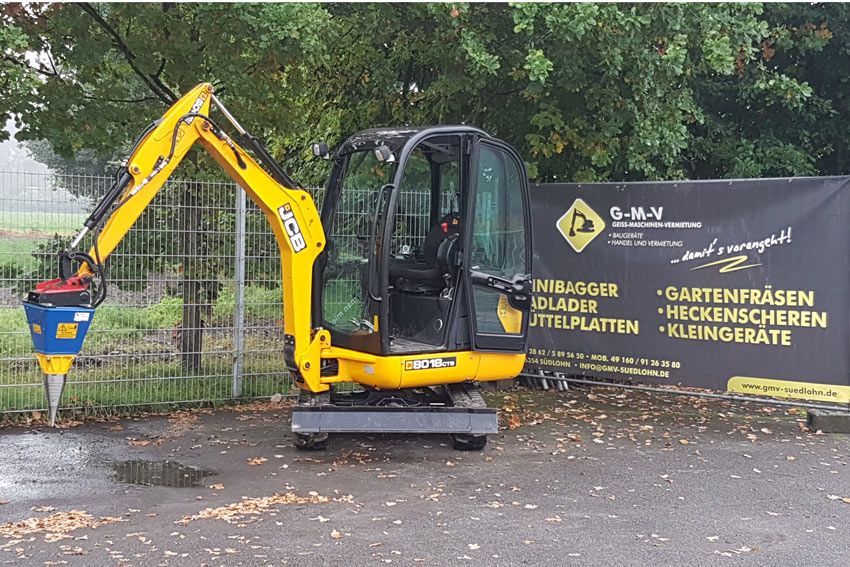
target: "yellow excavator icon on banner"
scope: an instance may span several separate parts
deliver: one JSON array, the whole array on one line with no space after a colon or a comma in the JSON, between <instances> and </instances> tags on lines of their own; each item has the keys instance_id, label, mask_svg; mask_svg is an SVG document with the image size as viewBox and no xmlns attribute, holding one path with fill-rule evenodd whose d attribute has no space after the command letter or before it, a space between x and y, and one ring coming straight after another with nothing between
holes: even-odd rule
<instances>
[{"instance_id":1,"label":"yellow excavator icon on banner","mask_svg":"<svg viewBox=\"0 0 850 567\"><path fill-rule=\"evenodd\" d=\"M606 225L603 218L578 197L564 215L560 217L556 224L559 231L576 253L580 253L597 235L604 231Z\"/></svg>"}]
</instances>

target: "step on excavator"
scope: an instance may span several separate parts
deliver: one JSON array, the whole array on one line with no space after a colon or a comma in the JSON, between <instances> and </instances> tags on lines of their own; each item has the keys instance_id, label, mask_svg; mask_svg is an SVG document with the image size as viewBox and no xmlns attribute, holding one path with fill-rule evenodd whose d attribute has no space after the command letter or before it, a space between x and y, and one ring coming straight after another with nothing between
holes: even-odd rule
<instances>
[{"instance_id":1,"label":"step on excavator","mask_svg":"<svg viewBox=\"0 0 850 567\"><path fill-rule=\"evenodd\" d=\"M286 368L300 391L290 425L299 449L323 449L330 433L446 433L457 450L480 450L498 429L496 409L487 408L479 389L479 383L515 377L524 366L531 297L531 235L528 180L522 160L511 146L469 125L371 129L354 134L331 152L325 143L312 144L314 157L333 161L320 212L311 196L282 169L259 139L245 130L217 97L211 84L200 84L182 97L140 135L111 186L67 248L58 253L58 278L37 284L24 303L38 361L43 371L53 419L62 387L95 313L107 295L108 259L190 149L198 142L262 210L279 245L283 298L283 356ZM87 238L92 243L87 253L79 248ZM235 131L234 138L224 131L223 122Z\"/></svg>"}]
</instances>

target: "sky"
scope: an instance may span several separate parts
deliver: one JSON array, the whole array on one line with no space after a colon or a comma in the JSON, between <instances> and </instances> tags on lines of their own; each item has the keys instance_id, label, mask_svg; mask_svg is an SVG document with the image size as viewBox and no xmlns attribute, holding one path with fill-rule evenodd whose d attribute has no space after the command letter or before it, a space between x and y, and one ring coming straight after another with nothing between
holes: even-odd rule
<instances>
[{"instance_id":1,"label":"sky","mask_svg":"<svg viewBox=\"0 0 850 567\"><path fill-rule=\"evenodd\" d=\"M87 204L75 198L66 190L57 186L50 174L50 170L43 164L33 159L27 150L12 137L0 143L0 212L77 213L85 211ZM13 134L15 130L12 120L6 123L6 131Z\"/></svg>"},{"instance_id":2,"label":"sky","mask_svg":"<svg viewBox=\"0 0 850 567\"><path fill-rule=\"evenodd\" d=\"M34 160L26 149L12 137L7 140L0 143L0 172L19 172L48 173L48 168L43 164ZM14 121L10 119L6 124L5 130L11 134L15 133Z\"/></svg>"}]
</instances>

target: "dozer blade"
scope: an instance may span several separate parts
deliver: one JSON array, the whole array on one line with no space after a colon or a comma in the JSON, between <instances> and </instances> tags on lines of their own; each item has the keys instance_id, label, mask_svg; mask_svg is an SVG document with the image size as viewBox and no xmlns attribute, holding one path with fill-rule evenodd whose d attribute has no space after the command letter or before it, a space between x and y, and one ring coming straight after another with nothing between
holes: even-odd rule
<instances>
[{"instance_id":1,"label":"dozer blade","mask_svg":"<svg viewBox=\"0 0 850 567\"><path fill-rule=\"evenodd\" d=\"M325 405L308 407L297 407L293 409L292 420L292 432L297 433L435 433L483 435L498 433L498 424L496 408L432 407L360 407Z\"/></svg>"}]
</instances>

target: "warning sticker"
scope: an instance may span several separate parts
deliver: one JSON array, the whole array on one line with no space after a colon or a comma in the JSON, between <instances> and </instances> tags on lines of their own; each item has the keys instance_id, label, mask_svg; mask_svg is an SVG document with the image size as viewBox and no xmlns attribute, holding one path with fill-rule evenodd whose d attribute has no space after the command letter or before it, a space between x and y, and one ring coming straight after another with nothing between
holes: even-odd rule
<instances>
[{"instance_id":1,"label":"warning sticker","mask_svg":"<svg viewBox=\"0 0 850 567\"><path fill-rule=\"evenodd\" d=\"M78 325L77 323L60 323L57 328L56 335L56 339L75 339L77 335Z\"/></svg>"},{"instance_id":2,"label":"warning sticker","mask_svg":"<svg viewBox=\"0 0 850 567\"><path fill-rule=\"evenodd\" d=\"M36 323L32 324L32 329L34 333L38 334L42 334L42 329L41 325L40 325Z\"/></svg>"}]
</instances>

